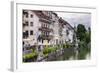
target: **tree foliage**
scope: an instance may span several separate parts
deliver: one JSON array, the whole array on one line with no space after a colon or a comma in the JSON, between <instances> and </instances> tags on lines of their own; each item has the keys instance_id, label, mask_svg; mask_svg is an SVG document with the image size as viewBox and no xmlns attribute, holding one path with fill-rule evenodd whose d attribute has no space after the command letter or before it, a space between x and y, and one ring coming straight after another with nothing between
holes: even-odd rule
<instances>
[{"instance_id":1,"label":"tree foliage","mask_svg":"<svg viewBox=\"0 0 100 73\"><path fill-rule=\"evenodd\" d=\"M77 27L77 32L76 33L77 37L80 41L84 40L85 36L86 30L85 26L81 24L80 23Z\"/></svg>"},{"instance_id":2,"label":"tree foliage","mask_svg":"<svg viewBox=\"0 0 100 73\"><path fill-rule=\"evenodd\" d=\"M90 27L87 31L84 25L80 24L77 26L76 36L77 34L77 39L79 40L78 47L79 54L78 55L78 59L85 59L86 56L89 51L90 53L90 47L87 47L91 45L89 45L91 41L91 34Z\"/></svg>"}]
</instances>

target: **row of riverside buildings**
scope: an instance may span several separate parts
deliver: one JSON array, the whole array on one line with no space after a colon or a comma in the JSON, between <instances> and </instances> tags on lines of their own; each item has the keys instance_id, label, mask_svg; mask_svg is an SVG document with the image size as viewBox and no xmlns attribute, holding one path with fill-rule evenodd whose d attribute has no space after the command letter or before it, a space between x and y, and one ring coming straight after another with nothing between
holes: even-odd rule
<instances>
[{"instance_id":1,"label":"row of riverside buildings","mask_svg":"<svg viewBox=\"0 0 100 73\"><path fill-rule=\"evenodd\" d=\"M65 42L72 43L73 41L74 28L66 21L63 19L61 18L63 17L59 17L57 13L52 11L48 11L32 10L23 10L22 13L22 29L23 27L22 31L23 37L22 41L23 43L23 48L30 46L39 45L51 45L64 44Z\"/></svg>"}]
</instances>

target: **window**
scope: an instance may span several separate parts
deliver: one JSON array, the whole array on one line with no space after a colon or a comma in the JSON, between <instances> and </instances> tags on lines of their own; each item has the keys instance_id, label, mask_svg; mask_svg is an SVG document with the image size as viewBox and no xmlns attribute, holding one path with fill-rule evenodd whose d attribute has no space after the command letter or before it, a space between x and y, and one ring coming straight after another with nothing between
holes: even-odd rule
<instances>
[{"instance_id":1,"label":"window","mask_svg":"<svg viewBox=\"0 0 100 73\"><path fill-rule=\"evenodd\" d=\"M47 32L45 32L46 37L47 36Z\"/></svg>"},{"instance_id":2,"label":"window","mask_svg":"<svg viewBox=\"0 0 100 73\"><path fill-rule=\"evenodd\" d=\"M30 22L30 26L33 26L33 22Z\"/></svg>"},{"instance_id":3,"label":"window","mask_svg":"<svg viewBox=\"0 0 100 73\"><path fill-rule=\"evenodd\" d=\"M33 14L31 14L30 17L33 18Z\"/></svg>"},{"instance_id":4,"label":"window","mask_svg":"<svg viewBox=\"0 0 100 73\"><path fill-rule=\"evenodd\" d=\"M45 24L45 27L47 27L47 24Z\"/></svg>"},{"instance_id":5,"label":"window","mask_svg":"<svg viewBox=\"0 0 100 73\"><path fill-rule=\"evenodd\" d=\"M43 40L42 38L42 42L43 44Z\"/></svg>"},{"instance_id":6,"label":"window","mask_svg":"<svg viewBox=\"0 0 100 73\"><path fill-rule=\"evenodd\" d=\"M23 38L25 38L25 32L23 32Z\"/></svg>"},{"instance_id":7,"label":"window","mask_svg":"<svg viewBox=\"0 0 100 73\"><path fill-rule=\"evenodd\" d=\"M23 38L27 38L28 36L28 31L24 31L26 32L23 32Z\"/></svg>"},{"instance_id":8,"label":"window","mask_svg":"<svg viewBox=\"0 0 100 73\"><path fill-rule=\"evenodd\" d=\"M33 35L33 31L31 29L30 34L31 35Z\"/></svg>"},{"instance_id":9,"label":"window","mask_svg":"<svg viewBox=\"0 0 100 73\"><path fill-rule=\"evenodd\" d=\"M25 22L26 26L28 26L28 21Z\"/></svg>"},{"instance_id":10,"label":"window","mask_svg":"<svg viewBox=\"0 0 100 73\"><path fill-rule=\"evenodd\" d=\"M44 27L46 27L46 24L44 24Z\"/></svg>"},{"instance_id":11,"label":"window","mask_svg":"<svg viewBox=\"0 0 100 73\"><path fill-rule=\"evenodd\" d=\"M69 31L67 29L66 31L66 35L69 35Z\"/></svg>"},{"instance_id":12,"label":"window","mask_svg":"<svg viewBox=\"0 0 100 73\"><path fill-rule=\"evenodd\" d=\"M45 23L45 28L47 26Z\"/></svg>"},{"instance_id":13,"label":"window","mask_svg":"<svg viewBox=\"0 0 100 73\"><path fill-rule=\"evenodd\" d=\"M41 36L39 34L38 39L39 43L41 40Z\"/></svg>"},{"instance_id":14,"label":"window","mask_svg":"<svg viewBox=\"0 0 100 73\"><path fill-rule=\"evenodd\" d=\"M26 35L28 38L28 31L26 31Z\"/></svg>"},{"instance_id":15,"label":"window","mask_svg":"<svg viewBox=\"0 0 100 73\"><path fill-rule=\"evenodd\" d=\"M49 42L51 40L48 40L48 44Z\"/></svg>"},{"instance_id":16,"label":"window","mask_svg":"<svg viewBox=\"0 0 100 73\"><path fill-rule=\"evenodd\" d=\"M27 19L28 17L28 11L27 10L23 10L23 16L24 14Z\"/></svg>"},{"instance_id":17,"label":"window","mask_svg":"<svg viewBox=\"0 0 100 73\"><path fill-rule=\"evenodd\" d=\"M42 22L42 27L44 27L44 24Z\"/></svg>"},{"instance_id":18,"label":"window","mask_svg":"<svg viewBox=\"0 0 100 73\"><path fill-rule=\"evenodd\" d=\"M25 44L23 41L23 46Z\"/></svg>"},{"instance_id":19,"label":"window","mask_svg":"<svg viewBox=\"0 0 100 73\"><path fill-rule=\"evenodd\" d=\"M48 34L50 33L46 32L46 36L50 35Z\"/></svg>"},{"instance_id":20,"label":"window","mask_svg":"<svg viewBox=\"0 0 100 73\"><path fill-rule=\"evenodd\" d=\"M48 27L48 25L46 24L47 29Z\"/></svg>"},{"instance_id":21,"label":"window","mask_svg":"<svg viewBox=\"0 0 100 73\"><path fill-rule=\"evenodd\" d=\"M28 12L26 15L26 18L28 18Z\"/></svg>"},{"instance_id":22,"label":"window","mask_svg":"<svg viewBox=\"0 0 100 73\"><path fill-rule=\"evenodd\" d=\"M58 39L56 39L56 44L58 44Z\"/></svg>"},{"instance_id":23,"label":"window","mask_svg":"<svg viewBox=\"0 0 100 73\"><path fill-rule=\"evenodd\" d=\"M49 28L49 25L47 25L47 28Z\"/></svg>"},{"instance_id":24,"label":"window","mask_svg":"<svg viewBox=\"0 0 100 73\"><path fill-rule=\"evenodd\" d=\"M49 32L46 34L49 35Z\"/></svg>"},{"instance_id":25,"label":"window","mask_svg":"<svg viewBox=\"0 0 100 73\"><path fill-rule=\"evenodd\" d=\"M45 24L43 24L43 27L45 27Z\"/></svg>"}]
</instances>

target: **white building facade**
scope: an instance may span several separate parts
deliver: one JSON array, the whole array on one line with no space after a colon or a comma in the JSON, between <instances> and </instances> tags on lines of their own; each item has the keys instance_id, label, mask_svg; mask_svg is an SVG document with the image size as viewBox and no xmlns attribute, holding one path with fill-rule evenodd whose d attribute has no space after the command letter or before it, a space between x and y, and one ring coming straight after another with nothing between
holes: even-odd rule
<instances>
[{"instance_id":1,"label":"white building facade","mask_svg":"<svg viewBox=\"0 0 100 73\"><path fill-rule=\"evenodd\" d=\"M22 24L23 28L23 46L25 47L37 45L55 45L63 43L68 42L72 43L73 42L73 38L74 30L72 26L66 21L64 20L60 17L54 12L50 11L43 11L27 10L23 10L23 18L22 16L23 22Z\"/></svg>"}]
</instances>

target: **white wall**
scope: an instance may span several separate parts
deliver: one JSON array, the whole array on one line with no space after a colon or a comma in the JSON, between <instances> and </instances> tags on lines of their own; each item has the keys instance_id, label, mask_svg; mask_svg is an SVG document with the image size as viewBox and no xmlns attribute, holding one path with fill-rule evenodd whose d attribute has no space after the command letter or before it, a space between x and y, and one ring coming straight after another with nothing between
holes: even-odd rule
<instances>
[{"instance_id":1,"label":"white wall","mask_svg":"<svg viewBox=\"0 0 100 73\"><path fill-rule=\"evenodd\" d=\"M71 43L73 42L73 37L74 31L73 30L69 30L68 40L69 38Z\"/></svg>"},{"instance_id":2,"label":"white wall","mask_svg":"<svg viewBox=\"0 0 100 73\"><path fill-rule=\"evenodd\" d=\"M28 40L27 42L27 44L34 45L34 43L37 43L37 34L38 30L39 26L38 28L39 24L39 19L35 13L29 10L27 10L28 14L28 18L27 18L24 16L23 20L24 18L24 22L27 21L28 21L28 26L27 26L23 28L25 32L27 30L28 30L29 36L27 39L25 38L25 40ZM30 31L32 30L33 31L33 35L30 35ZM33 22L33 26L30 25L30 22ZM32 13L33 17L32 19L30 15L31 15ZM34 38L34 42L33 40ZM25 41L24 42L26 43ZM23 40L24 40L24 39L23 39Z\"/></svg>"},{"instance_id":3,"label":"white wall","mask_svg":"<svg viewBox=\"0 0 100 73\"><path fill-rule=\"evenodd\" d=\"M31 73L35 72L33 73L100 73L99 70L100 72L100 45L99 47L100 43L100 39L97 38L100 38L100 32L99 34L100 28L100 2L99 2L100 0L30 0L34 2L34 3L41 4L39 3L44 4L50 4L63 5L67 5L82 6L93 6L97 7L98 11L98 13L97 17L99 20L98 19L98 24L95 25L96 30L95 28L94 33L95 31L93 38L95 38L96 47L98 50L97 49L98 59L98 63L97 67L90 67L74 68L65 68L53 70L47 70L43 71L39 70L35 70ZM10 22L10 0L0 0L0 73L12 73L9 71L10 63L10 41L11 43L10 34L11 33L10 30L11 29ZM27 72L25 73L29 73L31 72ZM25 1L30 1L28 0L27 0ZM22 71L21 73L23 73Z\"/></svg>"}]
</instances>

